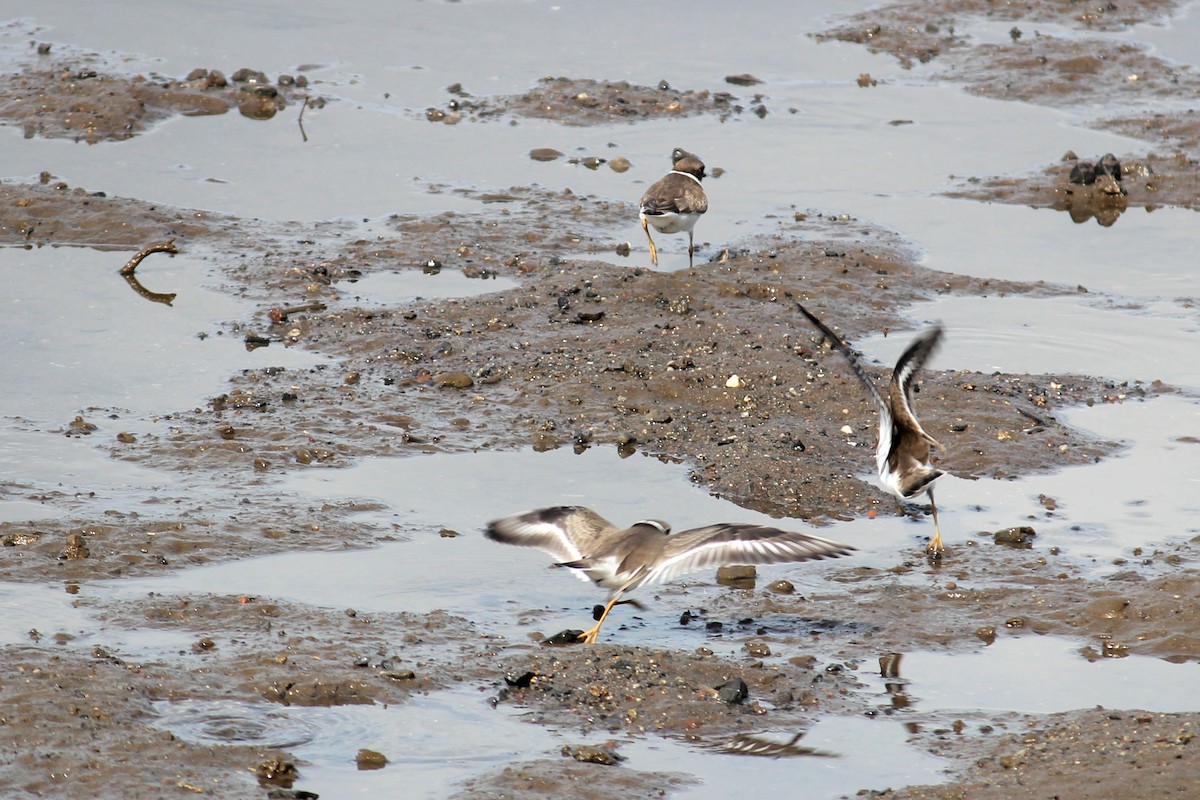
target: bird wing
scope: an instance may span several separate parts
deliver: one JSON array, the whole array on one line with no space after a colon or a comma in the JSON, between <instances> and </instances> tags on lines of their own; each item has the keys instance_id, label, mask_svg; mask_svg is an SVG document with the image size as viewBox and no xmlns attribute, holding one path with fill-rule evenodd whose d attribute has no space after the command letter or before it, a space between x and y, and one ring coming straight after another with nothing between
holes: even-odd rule
<instances>
[{"instance_id":1,"label":"bird wing","mask_svg":"<svg viewBox=\"0 0 1200 800\"><path fill-rule=\"evenodd\" d=\"M672 172L650 186L641 199L640 206L642 213L653 216L671 213L706 213L708 206L708 201L699 181L689 175L676 172Z\"/></svg>"},{"instance_id":2,"label":"bird wing","mask_svg":"<svg viewBox=\"0 0 1200 800\"><path fill-rule=\"evenodd\" d=\"M675 576L714 566L745 564L796 562L840 557L850 554L855 548L816 536L753 524L735 523L721 523L686 531L670 536L663 548L662 557L641 583L661 582Z\"/></svg>"},{"instance_id":3,"label":"bird wing","mask_svg":"<svg viewBox=\"0 0 1200 800\"><path fill-rule=\"evenodd\" d=\"M868 375L859 362L859 354L845 343L842 339L802 305L797 302L797 308L830 342L833 348L842 354L862 384L867 390L876 405L881 417L891 418L891 414L886 401L880 392L873 379Z\"/></svg>"},{"instance_id":4,"label":"bird wing","mask_svg":"<svg viewBox=\"0 0 1200 800\"><path fill-rule=\"evenodd\" d=\"M918 372L939 346L944 331L939 324L919 335L901 355L894 369L890 389L893 411L897 424L907 427L917 432L932 446L940 449L940 444L921 427L912 410L912 385Z\"/></svg>"},{"instance_id":5,"label":"bird wing","mask_svg":"<svg viewBox=\"0 0 1200 800\"><path fill-rule=\"evenodd\" d=\"M525 512L489 522L484 535L493 541L516 546L535 547L551 554L560 562L575 561L583 557L573 532L589 525L607 529L612 527L610 523L588 508L577 506L558 506Z\"/></svg>"}]
</instances>

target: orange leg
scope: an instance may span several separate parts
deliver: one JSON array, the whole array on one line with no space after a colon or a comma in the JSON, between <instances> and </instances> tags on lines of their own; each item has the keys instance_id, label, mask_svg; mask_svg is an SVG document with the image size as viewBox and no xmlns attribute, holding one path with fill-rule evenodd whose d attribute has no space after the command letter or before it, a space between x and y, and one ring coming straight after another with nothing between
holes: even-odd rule
<instances>
[{"instance_id":1,"label":"orange leg","mask_svg":"<svg viewBox=\"0 0 1200 800\"><path fill-rule=\"evenodd\" d=\"M612 608L617 604L620 594L618 593L611 598L606 605L602 614L594 627L579 635L579 641L586 644L594 644L597 638L600 629Z\"/></svg>"},{"instance_id":2,"label":"orange leg","mask_svg":"<svg viewBox=\"0 0 1200 800\"><path fill-rule=\"evenodd\" d=\"M652 263L653 265L657 266L658 262L657 257L657 251L649 230L649 226L647 220L643 218L641 221L643 229L646 233L649 243L649 247Z\"/></svg>"},{"instance_id":3,"label":"orange leg","mask_svg":"<svg viewBox=\"0 0 1200 800\"><path fill-rule=\"evenodd\" d=\"M926 548L928 554L931 558L940 559L944 550L939 527L936 506L933 498L933 494L930 489L927 493L930 501L933 519L935 527L935 534L933 538Z\"/></svg>"}]
</instances>

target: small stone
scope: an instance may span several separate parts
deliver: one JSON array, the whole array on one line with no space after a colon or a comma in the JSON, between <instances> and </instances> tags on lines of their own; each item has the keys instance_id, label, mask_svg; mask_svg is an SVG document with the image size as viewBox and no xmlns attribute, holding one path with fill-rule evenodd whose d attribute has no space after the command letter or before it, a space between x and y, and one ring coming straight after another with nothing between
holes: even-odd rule
<instances>
[{"instance_id":1,"label":"small stone","mask_svg":"<svg viewBox=\"0 0 1200 800\"><path fill-rule=\"evenodd\" d=\"M380 676L397 682L404 681L409 681L416 678L415 672L410 669L397 669L393 670L381 670L379 673Z\"/></svg>"},{"instance_id":2,"label":"small stone","mask_svg":"<svg viewBox=\"0 0 1200 800\"><path fill-rule=\"evenodd\" d=\"M740 378L737 374L733 374L726 380L725 385L728 388L739 388L744 385Z\"/></svg>"},{"instance_id":3,"label":"small stone","mask_svg":"<svg viewBox=\"0 0 1200 800\"><path fill-rule=\"evenodd\" d=\"M726 76L725 81L730 84L742 86L750 86L762 83L762 80L748 73Z\"/></svg>"},{"instance_id":4,"label":"small stone","mask_svg":"<svg viewBox=\"0 0 1200 800\"><path fill-rule=\"evenodd\" d=\"M30 531L21 531L4 535L0 540L0 545L7 547L21 546L34 543L41 538L42 534Z\"/></svg>"},{"instance_id":5,"label":"small stone","mask_svg":"<svg viewBox=\"0 0 1200 800\"><path fill-rule=\"evenodd\" d=\"M795 590L794 584L787 580L781 579L773 582L767 587L770 592L781 594L792 594Z\"/></svg>"},{"instance_id":6,"label":"small stone","mask_svg":"<svg viewBox=\"0 0 1200 800\"><path fill-rule=\"evenodd\" d=\"M67 544L63 551L59 557L60 560L76 560L85 559L90 556L90 551L86 544L86 541L81 533L72 533L67 535Z\"/></svg>"},{"instance_id":7,"label":"small stone","mask_svg":"<svg viewBox=\"0 0 1200 800\"><path fill-rule=\"evenodd\" d=\"M840 428L840 432L846 435L853 435L853 428L849 425L844 425Z\"/></svg>"},{"instance_id":8,"label":"small stone","mask_svg":"<svg viewBox=\"0 0 1200 800\"><path fill-rule=\"evenodd\" d=\"M723 580L752 579L756 577L756 567L752 565L732 565L718 568L717 574L718 580Z\"/></svg>"},{"instance_id":9,"label":"small stone","mask_svg":"<svg viewBox=\"0 0 1200 800\"><path fill-rule=\"evenodd\" d=\"M561 752L577 761L585 763L591 763L609 766L615 765L624 758L608 748L583 745L574 747L564 745Z\"/></svg>"},{"instance_id":10,"label":"small stone","mask_svg":"<svg viewBox=\"0 0 1200 800\"><path fill-rule=\"evenodd\" d=\"M718 698L723 702L730 705L741 704L749 695L748 688L744 680L740 678L734 678L716 687L714 687L718 694Z\"/></svg>"},{"instance_id":11,"label":"small stone","mask_svg":"<svg viewBox=\"0 0 1200 800\"><path fill-rule=\"evenodd\" d=\"M617 156L609 161L608 163L611 170L618 173L623 173L627 171L631 168L631 162L626 158L622 156Z\"/></svg>"},{"instance_id":12,"label":"small stone","mask_svg":"<svg viewBox=\"0 0 1200 800\"><path fill-rule=\"evenodd\" d=\"M530 151L529 156L532 160L543 162L548 162L562 157L564 153L552 148L536 148Z\"/></svg>"},{"instance_id":13,"label":"small stone","mask_svg":"<svg viewBox=\"0 0 1200 800\"><path fill-rule=\"evenodd\" d=\"M997 531L993 537L995 544L1024 549L1032 547L1032 540L1037 534L1031 526L1017 526Z\"/></svg>"},{"instance_id":14,"label":"small stone","mask_svg":"<svg viewBox=\"0 0 1200 800\"><path fill-rule=\"evenodd\" d=\"M434 376L432 380L434 385L443 388L465 389L473 386L474 382L470 375L465 372L459 371L444 373Z\"/></svg>"},{"instance_id":15,"label":"small stone","mask_svg":"<svg viewBox=\"0 0 1200 800\"><path fill-rule=\"evenodd\" d=\"M293 763L277 759L270 759L259 764L255 769L255 774L259 780L283 786L287 789L299 776L299 772Z\"/></svg>"},{"instance_id":16,"label":"small stone","mask_svg":"<svg viewBox=\"0 0 1200 800\"><path fill-rule=\"evenodd\" d=\"M362 771L369 770L376 770L384 768L388 763L388 759L382 753L364 748L359 750L356 756L356 763L358 770Z\"/></svg>"},{"instance_id":17,"label":"small stone","mask_svg":"<svg viewBox=\"0 0 1200 800\"><path fill-rule=\"evenodd\" d=\"M744 649L751 657L762 658L768 657L772 654L770 648L766 643L757 641L751 641L744 644Z\"/></svg>"},{"instance_id":18,"label":"small stone","mask_svg":"<svg viewBox=\"0 0 1200 800\"><path fill-rule=\"evenodd\" d=\"M579 643L584 632L582 630L568 629L555 634L545 639L543 644L553 646L559 646Z\"/></svg>"},{"instance_id":19,"label":"small stone","mask_svg":"<svg viewBox=\"0 0 1200 800\"><path fill-rule=\"evenodd\" d=\"M126 432L119 432L116 437L118 441L124 444L131 444L136 442L136 435Z\"/></svg>"},{"instance_id":20,"label":"small stone","mask_svg":"<svg viewBox=\"0 0 1200 800\"><path fill-rule=\"evenodd\" d=\"M982 626L974 631L974 635L987 645L991 645L996 640L996 629L992 626Z\"/></svg>"},{"instance_id":21,"label":"small stone","mask_svg":"<svg viewBox=\"0 0 1200 800\"><path fill-rule=\"evenodd\" d=\"M513 673L508 673L504 675L504 679L507 685L514 688L526 688L530 686L537 674L531 671L527 671L519 674Z\"/></svg>"},{"instance_id":22,"label":"small stone","mask_svg":"<svg viewBox=\"0 0 1200 800\"><path fill-rule=\"evenodd\" d=\"M217 645L213 639L209 637L203 637L193 645L193 650L196 652L206 652L216 649Z\"/></svg>"}]
</instances>

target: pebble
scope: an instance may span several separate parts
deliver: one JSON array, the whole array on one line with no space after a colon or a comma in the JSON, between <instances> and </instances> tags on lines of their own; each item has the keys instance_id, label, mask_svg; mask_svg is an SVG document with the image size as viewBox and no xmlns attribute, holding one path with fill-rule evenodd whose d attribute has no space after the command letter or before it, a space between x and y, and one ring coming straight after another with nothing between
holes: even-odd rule
<instances>
[{"instance_id":1,"label":"pebble","mask_svg":"<svg viewBox=\"0 0 1200 800\"><path fill-rule=\"evenodd\" d=\"M725 81L730 84L742 86L750 86L762 83L762 80L748 73L726 76Z\"/></svg>"},{"instance_id":2,"label":"pebble","mask_svg":"<svg viewBox=\"0 0 1200 800\"><path fill-rule=\"evenodd\" d=\"M997 531L993 537L995 544L1019 548L1032 548L1032 539L1037 535L1031 526L1017 526Z\"/></svg>"},{"instance_id":3,"label":"pebble","mask_svg":"<svg viewBox=\"0 0 1200 800\"><path fill-rule=\"evenodd\" d=\"M781 579L771 583L767 588L770 592L781 594L792 594L795 590L794 584L787 580Z\"/></svg>"},{"instance_id":4,"label":"pebble","mask_svg":"<svg viewBox=\"0 0 1200 800\"><path fill-rule=\"evenodd\" d=\"M563 153L553 148L536 148L530 151L529 156L532 160L544 162L552 161L563 156Z\"/></svg>"},{"instance_id":5,"label":"pebble","mask_svg":"<svg viewBox=\"0 0 1200 800\"><path fill-rule=\"evenodd\" d=\"M745 644L744 648L748 655L758 658L768 657L772 654L769 646L765 642L752 641Z\"/></svg>"},{"instance_id":6,"label":"pebble","mask_svg":"<svg viewBox=\"0 0 1200 800\"><path fill-rule=\"evenodd\" d=\"M749 695L748 688L744 680L740 678L734 678L714 688L718 694L718 698L723 702L730 705L741 704Z\"/></svg>"},{"instance_id":7,"label":"pebble","mask_svg":"<svg viewBox=\"0 0 1200 800\"><path fill-rule=\"evenodd\" d=\"M433 377L433 385L444 388L464 389L469 388L474 385L473 379L466 372L458 371L454 371L437 375Z\"/></svg>"},{"instance_id":8,"label":"pebble","mask_svg":"<svg viewBox=\"0 0 1200 800\"><path fill-rule=\"evenodd\" d=\"M585 763L591 763L609 766L615 765L624 758L609 748L584 745L572 747L564 744L561 751L564 756L570 757L577 761Z\"/></svg>"},{"instance_id":9,"label":"pebble","mask_svg":"<svg viewBox=\"0 0 1200 800\"><path fill-rule=\"evenodd\" d=\"M728 388L739 388L744 385L740 378L737 374L733 374L726 380L725 385Z\"/></svg>"},{"instance_id":10,"label":"pebble","mask_svg":"<svg viewBox=\"0 0 1200 800\"><path fill-rule=\"evenodd\" d=\"M356 763L357 767L360 771L367 770L376 770L384 768L388 763L388 759L382 753L364 748L359 750L356 756Z\"/></svg>"},{"instance_id":11,"label":"pebble","mask_svg":"<svg viewBox=\"0 0 1200 800\"><path fill-rule=\"evenodd\" d=\"M89 558L90 552L83 535L79 533L72 533L67 535L67 544L59 558L61 560L75 560Z\"/></svg>"},{"instance_id":12,"label":"pebble","mask_svg":"<svg viewBox=\"0 0 1200 800\"><path fill-rule=\"evenodd\" d=\"M608 162L611 170L618 173L623 173L627 171L631 168L631 162L626 158L622 156L617 156Z\"/></svg>"}]
</instances>

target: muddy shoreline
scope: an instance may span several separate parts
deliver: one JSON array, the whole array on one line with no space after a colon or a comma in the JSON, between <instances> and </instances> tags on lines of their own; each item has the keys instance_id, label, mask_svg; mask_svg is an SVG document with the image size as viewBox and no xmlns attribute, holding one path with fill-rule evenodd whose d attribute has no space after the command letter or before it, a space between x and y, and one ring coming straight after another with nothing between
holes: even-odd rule
<instances>
[{"instance_id":1,"label":"muddy shoreline","mask_svg":"<svg viewBox=\"0 0 1200 800\"><path fill-rule=\"evenodd\" d=\"M379 236L361 240L342 219L317 223L299 240L286 225L106 196L102 187L71 187L48 172L39 179L0 183L0 244L31 247L88 246L130 251L167 239L218 264L223 290L255 303L256 312L223 331L257 346L306 348L330 358L321 368L256 370L230 376L228 390L186 409L163 409L170 435L128 435L122 409L83 408L55 432L82 437L119 460L210 481L227 500L221 508L190 508L162 498L134 513L113 512L102 497L35 491L10 475L3 492L65 512L57 519L1 525L0 579L10 584L80 584L295 550L371 547L393 536L355 522L363 502L332 502L299 510L269 489L286 472L340 468L364 457L484 450L613 448L686 464L693 482L744 507L815 525L870 515L926 514L925 505L900 509L877 485L861 480L874 438L875 414L854 378L794 311L799 300L853 341L881 330L908 338L910 304L943 295L1053 297L1087 290L1077 286L977 279L923 268L910 246L870 223L833 216L798 219L796 232L723 243L693 270L663 273L578 258L616 250L634 203L524 185L482 196L479 211L391 216ZM116 608L83 594L78 602L112 627L171 630L189 641L173 662L141 663L42 630L4 649L0 778L18 797L161 796L164 791L253 798L294 789L262 766L292 761L286 748L196 744L154 727L156 703L169 700L243 700L281 705L402 704L417 695L468 686L500 707L529 709L541 724L619 753L621 737L664 736L699 745L771 728L802 730L820 715L893 715L859 691L884 654L924 648L961 653L1005 637L1053 635L1074 639L1088 659L1142 655L1176 661L1198 661L1196 541L1129 555L1117 578L1097 585L1085 563L1069 553L995 545L987 532L959 532L943 564L922 558L918 537L898 544L887 569L840 563L831 573L843 591L803 596L758 589L724 594L700 612L747 641L744 658L714 655L698 633L694 651L665 651L607 642L588 649L506 641L455 615L362 614L244 596L151 597ZM912 741L948 761L949 783L882 792L896 798L1106 797L1133 784L1161 796L1197 792L1196 714L1089 710L1047 715L977 712L959 720L928 712L910 718ZM1076 27L1079 38L1021 35L1005 46L972 44L952 33L955 17L983 13L981 3L883 6L817 35L877 48L993 98L1081 105L1111 85L1133 98L1200 89L1193 68L1165 63L1137 47L1100 52L1085 32L1151 19L1178 6L1146 3L1134 16L1079 16L1077 4L1045 2L1010 17L1017 28L1048 21ZM930 431L948 447L939 464L962 477L998 478L1045 473L1110 457L1125 446L1064 426L1058 413L1079 404L1152 402L1177 390L1152 380L1120 382L1082 375L1017 375L936 369L924 373L917 402ZM221 87L210 71L172 78L125 75L98 55L62 56L57 46L0 84L0 118L34 136L67 136L111 147L166 116L241 110L265 100L293 111L313 97L291 80L250 78ZM611 83L597 80L550 79L524 96L477 98L451 92L464 123L528 115L578 125L679 114L752 114L771 100L747 88L675 89ZM1124 208L1195 207L1200 124L1182 113L1095 119L1094 126L1143 138L1150 153L1118 154L1127 169ZM487 771L454 790L459 797L651 797L689 784L688 775L611 768L568 753ZM519 288L454 300L365 308L355 300L355 282L377 272L430 267L479 279L512 278ZM1062 154L1048 152L1044 172L1027 176L964 176L954 196L1079 211ZM739 679L747 697L731 702L717 689ZM98 113L78 117L81 91Z\"/></svg>"}]
</instances>

